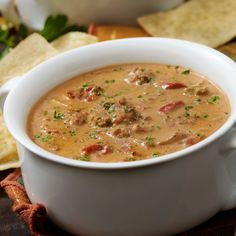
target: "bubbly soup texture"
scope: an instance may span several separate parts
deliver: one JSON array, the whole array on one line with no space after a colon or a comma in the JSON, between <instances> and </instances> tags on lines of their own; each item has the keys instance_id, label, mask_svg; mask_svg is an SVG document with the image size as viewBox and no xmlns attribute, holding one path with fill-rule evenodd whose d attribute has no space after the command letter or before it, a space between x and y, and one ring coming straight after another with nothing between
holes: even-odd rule
<instances>
[{"instance_id":1,"label":"bubbly soup texture","mask_svg":"<svg viewBox=\"0 0 236 236\"><path fill-rule=\"evenodd\" d=\"M154 158L183 149L199 142L209 136L223 125L230 115L230 105L227 97L222 90L202 75L182 67L158 64L128 64L112 66L100 69L80 75L57 86L40 99L31 110L28 120L28 132L33 141L41 147L56 154L73 159L84 161L103 162L118 162L131 161Z\"/></svg>"}]
</instances>

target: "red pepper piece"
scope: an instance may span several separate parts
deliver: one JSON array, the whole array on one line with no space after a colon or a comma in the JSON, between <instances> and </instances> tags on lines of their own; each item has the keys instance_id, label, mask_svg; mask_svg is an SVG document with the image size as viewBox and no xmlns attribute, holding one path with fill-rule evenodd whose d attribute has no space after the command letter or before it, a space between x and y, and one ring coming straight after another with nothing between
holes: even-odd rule
<instances>
[{"instance_id":1,"label":"red pepper piece","mask_svg":"<svg viewBox=\"0 0 236 236\"><path fill-rule=\"evenodd\" d=\"M196 135L192 135L194 136L190 136L186 141L187 145L193 145L201 141L202 141L203 137L198 136Z\"/></svg>"},{"instance_id":2,"label":"red pepper piece","mask_svg":"<svg viewBox=\"0 0 236 236\"><path fill-rule=\"evenodd\" d=\"M162 113L167 113L175 109L176 108L181 107L179 106L183 106L186 104L182 101L176 101L178 102L173 102L165 105L160 108L159 111L164 112Z\"/></svg>"},{"instance_id":3,"label":"red pepper piece","mask_svg":"<svg viewBox=\"0 0 236 236\"><path fill-rule=\"evenodd\" d=\"M95 144L91 144L93 145L90 145L86 147L85 146L82 150L82 154L83 153L87 155L89 155L93 153L100 152L101 154L105 154L109 153L113 151L112 147L108 145Z\"/></svg>"},{"instance_id":4,"label":"red pepper piece","mask_svg":"<svg viewBox=\"0 0 236 236\"><path fill-rule=\"evenodd\" d=\"M187 86L181 83L166 83L162 85L162 88L165 89L175 89L182 88L186 88Z\"/></svg>"}]
</instances>

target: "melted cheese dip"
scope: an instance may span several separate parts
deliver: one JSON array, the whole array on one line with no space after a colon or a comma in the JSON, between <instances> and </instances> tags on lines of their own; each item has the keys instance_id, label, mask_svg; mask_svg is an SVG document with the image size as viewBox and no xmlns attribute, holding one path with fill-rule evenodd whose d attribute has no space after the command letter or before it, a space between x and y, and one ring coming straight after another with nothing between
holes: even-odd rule
<instances>
[{"instance_id":1,"label":"melted cheese dip","mask_svg":"<svg viewBox=\"0 0 236 236\"><path fill-rule=\"evenodd\" d=\"M201 141L213 133L223 125L230 115L230 106L226 94L218 87L202 75L183 67L157 64L127 64L108 67L80 75L56 87L40 99L31 110L28 120L28 133L32 140L41 147L56 154L73 159L97 162L120 162L154 158L183 149Z\"/></svg>"}]
</instances>

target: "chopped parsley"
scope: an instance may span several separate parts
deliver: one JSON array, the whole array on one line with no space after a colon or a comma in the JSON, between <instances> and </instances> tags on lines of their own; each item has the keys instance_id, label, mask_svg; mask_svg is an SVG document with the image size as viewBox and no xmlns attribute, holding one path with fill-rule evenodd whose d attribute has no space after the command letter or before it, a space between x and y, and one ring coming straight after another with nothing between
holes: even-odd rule
<instances>
[{"instance_id":1,"label":"chopped parsley","mask_svg":"<svg viewBox=\"0 0 236 236\"><path fill-rule=\"evenodd\" d=\"M219 102L220 98L219 96L213 96L209 98L208 97L207 102L210 104L217 104Z\"/></svg>"},{"instance_id":2,"label":"chopped parsley","mask_svg":"<svg viewBox=\"0 0 236 236\"><path fill-rule=\"evenodd\" d=\"M107 84L111 84L115 83L115 82L114 78L113 80L105 80L106 85Z\"/></svg>"},{"instance_id":3,"label":"chopped parsley","mask_svg":"<svg viewBox=\"0 0 236 236\"><path fill-rule=\"evenodd\" d=\"M93 131L89 133L89 137L93 139L98 139L97 134L97 132L95 131Z\"/></svg>"},{"instance_id":4,"label":"chopped parsley","mask_svg":"<svg viewBox=\"0 0 236 236\"><path fill-rule=\"evenodd\" d=\"M54 121L56 121L64 119L65 115L63 114L65 113L57 112L55 109L53 117L54 119Z\"/></svg>"},{"instance_id":5,"label":"chopped parsley","mask_svg":"<svg viewBox=\"0 0 236 236\"><path fill-rule=\"evenodd\" d=\"M137 98L143 98L143 96L142 95L138 95Z\"/></svg>"},{"instance_id":6,"label":"chopped parsley","mask_svg":"<svg viewBox=\"0 0 236 236\"><path fill-rule=\"evenodd\" d=\"M103 104L103 108L106 110L108 110L116 103L112 102L106 102Z\"/></svg>"},{"instance_id":7,"label":"chopped parsley","mask_svg":"<svg viewBox=\"0 0 236 236\"><path fill-rule=\"evenodd\" d=\"M194 101L198 103L202 102L201 101L201 99L200 98L196 98Z\"/></svg>"},{"instance_id":8,"label":"chopped parsley","mask_svg":"<svg viewBox=\"0 0 236 236\"><path fill-rule=\"evenodd\" d=\"M154 158L161 156L158 154L160 153L153 153L152 156Z\"/></svg>"},{"instance_id":9,"label":"chopped parsley","mask_svg":"<svg viewBox=\"0 0 236 236\"><path fill-rule=\"evenodd\" d=\"M203 114L201 117L205 119L209 117L209 115L207 114Z\"/></svg>"},{"instance_id":10,"label":"chopped parsley","mask_svg":"<svg viewBox=\"0 0 236 236\"><path fill-rule=\"evenodd\" d=\"M41 137L41 141L44 142L48 142L51 138L51 136L49 135L45 135L47 136Z\"/></svg>"},{"instance_id":11,"label":"chopped parsley","mask_svg":"<svg viewBox=\"0 0 236 236\"><path fill-rule=\"evenodd\" d=\"M81 86L84 88L88 88L90 85L87 83L86 83Z\"/></svg>"},{"instance_id":12,"label":"chopped parsley","mask_svg":"<svg viewBox=\"0 0 236 236\"><path fill-rule=\"evenodd\" d=\"M48 142L51 138L51 136L49 135L42 136L42 134L37 134L33 136L43 142Z\"/></svg>"},{"instance_id":13,"label":"chopped parsley","mask_svg":"<svg viewBox=\"0 0 236 236\"><path fill-rule=\"evenodd\" d=\"M93 90L93 91L96 96L100 96L104 95L104 90L102 88L98 87Z\"/></svg>"},{"instance_id":14,"label":"chopped parsley","mask_svg":"<svg viewBox=\"0 0 236 236\"><path fill-rule=\"evenodd\" d=\"M79 160L84 161L90 161L90 157L89 156L85 154L81 154L79 158Z\"/></svg>"},{"instance_id":15,"label":"chopped parsley","mask_svg":"<svg viewBox=\"0 0 236 236\"><path fill-rule=\"evenodd\" d=\"M129 161L134 161L137 160L133 157L130 157L126 160Z\"/></svg>"},{"instance_id":16,"label":"chopped parsley","mask_svg":"<svg viewBox=\"0 0 236 236\"><path fill-rule=\"evenodd\" d=\"M146 136L148 137L145 137L145 141L147 141L145 143L149 146L155 146L155 138L150 136Z\"/></svg>"},{"instance_id":17,"label":"chopped parsley","mask_svg":"<svg viewBox=\"0 0 236 236\"><path fill-rule=\"evenodd\" d=\"M34 137L38 139L39 138L43 135L41 134L35 134Z\"/></svg>"},{"instance_id":18,"label":"chopped parsley","mask_svg":"<svg viewBox=\"0 0 236 236\"><path fill-rule=\"evenodd\" d=\"M189 70L185 70L181 73L185 75L186 75L190 74L190 70L188 69Z\"/></svg>"},{"instance_id":19,"label":"chopped parsley","mask_svg":"<svg viewBox=\"0 0 236 236\"><path fill-rule=\"evenodd\" d=\"M76 130L70 130L69 132L70 136L76 136L77 134Z\"/></svg>"},{"instance_id":20,"label":"chopped parsley","mask_svg":"<svg viewBox=\"0 0 236 236\"><path fill-rule=\"evenodd\" d=\"M185 108L185 111L184 116L187 117L191 116L190 115L189 111L194 108L192 107L194 106L185 106L184 110Z\"/></svg>"}]
</instances>

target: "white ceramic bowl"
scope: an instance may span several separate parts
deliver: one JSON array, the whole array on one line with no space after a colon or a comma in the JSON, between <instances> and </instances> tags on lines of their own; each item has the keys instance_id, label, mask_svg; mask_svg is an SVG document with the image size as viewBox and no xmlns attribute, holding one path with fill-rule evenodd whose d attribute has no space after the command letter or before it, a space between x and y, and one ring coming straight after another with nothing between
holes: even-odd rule
<instances>
[{"instance_id":1,"label":"white ceramic bowl","mask_svg":"<svg viewBox=\"0 0 236 236\"><path fill-rule=\"evenodd\" d=\"M21 22L32 28L40 30L43 26L47 16L52 14L61 13L66 14L69 18L70 22L85 25L92 23L103 24L116 24L133 25L137 24L136 17L162 10L166 10L174 7L184 1L182 0L65 0L16 0L18 1L10 0L0 0L0 10L15 23L19 15ZM13 7L15 3L16 7Z\"/></svg>"},{"instance_id":2,"label":"white ceramic bowl","mask_svg":"<svg viewBox=\"0 0 236 236\"><path fill-rule=\"evenodd\" d=\"M116 40L87 46L67 52L48 60L35 68L24 76L18 83L10 82L1 88L1 94L2 100L14 83L14 85L5 101L4 114L7 127L17 141L25 187L31 202L44 204L52 220L64 229L72 233L88 236L132 236L136 235L145 236L174 234L188 229L204 221L219 211L232 208L236 205L235 179L231 178L228 166L228 152L236 147L236 131L232 128L236 120L236 67L233 61L215 50L201 45L180 40L157 38L141 38L137 39ZM230 117L226 123L211 136L199 143L180 151L154 159L138 161L129 163L91 163L67 159L45 151L35 144L28 136L26 130L26 123L29 110L40 97L52 88L73 76L102 67L115 64L134 62L151 62L178 65L190 68L205 75L221 87L229 97L232 111ZM235 172L236 166L231 166Z\"/></svg>"}]
</instances>

